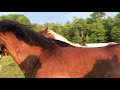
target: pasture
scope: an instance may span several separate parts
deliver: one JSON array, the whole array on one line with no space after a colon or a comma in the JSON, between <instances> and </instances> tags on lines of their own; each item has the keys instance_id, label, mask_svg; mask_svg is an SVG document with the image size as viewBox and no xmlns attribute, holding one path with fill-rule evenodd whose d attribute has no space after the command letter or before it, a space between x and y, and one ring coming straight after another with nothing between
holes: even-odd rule
<instances>
[{"instance_id":1,"label":"pasture","mask_svg":"<svg viewBox=\"0 0 120 90\"><path fill-rule=\"evenodd\" d=\"M24 76L22 72L18 66L13 59L9 56L5 56L0 60L0 64L2 67L2 71L0 71L0 78L24 78Z\"/></svg>"}]
</instances>

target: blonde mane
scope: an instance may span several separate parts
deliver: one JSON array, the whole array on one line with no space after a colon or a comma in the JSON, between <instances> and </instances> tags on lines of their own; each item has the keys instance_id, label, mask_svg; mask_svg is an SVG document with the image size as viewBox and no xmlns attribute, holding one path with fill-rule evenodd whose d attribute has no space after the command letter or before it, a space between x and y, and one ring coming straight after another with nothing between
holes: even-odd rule
<instances>
[{"instance_id":1,"label":"blonde mane","mask_svg":"<svg viewBox=\"0 0 120 90\"><path fill-rule=\"evenodd\" d=\"M47 31L52 34L53 34L56 40L59 40L67 43L74 46L78 47L82 47L80 44L76 43L72 43L62 36L50 30ZM83 47L84 47L84 46L83 45Z\"/></svg>"},{"instance_id":2,"label":"blonde mane","mask_svg":"<svg viewBox=\"0 0 120 90\"><path fill-rule=\"evenodd\" d=\"M95 43L89 44L85 44L85 46L81 46L81 45L77 43L73 43L67 40L67 39L60 35L51 30L47 30L49 29L47 28L44 30L43 30L45 34L51 34L53 36L50 38L54 38L54 39L62 41L67 43L73 46L80 47L90 48L95 47L102 47L112 44L110 45L116 44L118 44L114 42L104 43Z\"/></svg>"}]
</instances>

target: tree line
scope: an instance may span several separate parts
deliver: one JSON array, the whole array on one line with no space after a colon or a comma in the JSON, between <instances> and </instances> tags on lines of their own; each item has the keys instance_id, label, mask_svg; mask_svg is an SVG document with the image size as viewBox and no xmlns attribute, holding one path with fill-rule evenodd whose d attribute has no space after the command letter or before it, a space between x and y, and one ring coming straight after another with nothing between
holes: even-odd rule
<instances>
[{"instance_id":1,"label":"tree line","mask_svg":"<svg viewBox=\"0 0 120 90\"><path fill-rule=\"evenodd\" d=\"M14 14L4 15L0 16L0 20L6 20L4 19L16 21L21 23L27 25L31 26L32 29L38 32L42 30L47 27L51 30L61 35L66 38L70 41L74 43L78 43L82 45L86 44L87 43L96 43L113 42L120 43L120 12L114 17L109 17L111 16L106 17L105 18L106 14L105 12L93 12L90 16L90 18L85 18L87 19L81 18L73 17L73 20L67 22L63 25L57 22L55 23L48 23L46 22L45 24L31 23L29 19L25 16L20 14Z\"/></svg>"}]
</instances>

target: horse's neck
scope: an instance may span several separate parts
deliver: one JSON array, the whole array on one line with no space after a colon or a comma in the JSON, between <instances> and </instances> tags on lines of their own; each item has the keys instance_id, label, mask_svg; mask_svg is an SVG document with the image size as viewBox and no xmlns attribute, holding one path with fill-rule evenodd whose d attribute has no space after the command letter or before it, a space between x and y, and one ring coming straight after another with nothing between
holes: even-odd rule
<instances>
[{"instance_id":1,"label":"horse's neck","mask_svg":"<svg viewBox=\"0 0 120 90\"><path fill-rule=\"evenodd\" d=\"M53 54L50 52L53 52L57 49L54 49L59 47L55 44L55 43L51 41L52 42L48 42L51 40L46 41L48 45L44 46L42 45L46 44L44 40L44 44L40 45L42 44L37 45L39 44L35 45L37 44L33 45L35 44L30 45L26 42L22 41L18 39L17 39L15 35L10 33L11 34L7 33L6 35L3 34L0 38L1 40L0 41L4 41L3 42L5 46L5 50L6 49L10 56L12 56L12 57L20 67L23 72L24 72L27 77L30 77L32 75L33 77L33 74L38 67L40 67L41 63L44 63L44 60L49 60L47 59L43 59L49 55L51 56Z\"/></svg>"},{"instance_id":2,"label":"horse's neck","mask_svg":"<svg viewBox=\"0 0 120 90\"><path fill-rule=\"evenodd\" d=\"M27 78L31 77L35 77L34 74L35 74L37 69L40 67L42 66L40 65L46 61L43 60L47 60L49 59L44 59L45 57L53 55L51 53L55 50L50 50L42 48L38 46L30 46L24 43L20 45L15 51L17 56L16 61L20 61L20 63L18 64L25 75L25 77L29 77Z\"/></svg>"},{"instance_id":3,"label":"horse's neck","mask_svg":"<svg viewBox=\"0 0 120 90\"><path fill-rule=\"evenodd\" d=\"M42 48L37 46L31 46L25 43L14 38L14 41L9 35L9 38L7 38L7 36L3 38L6 44L5 45L5 46L7 50L10 55L20 67L23 72L24 73L25 73L28 78L31 74L32 76L32 73L36 67L39 61L39 58L42 52L41 51Z\"/></svg>"},{"instance_id":4,"label":"horse's neck","mask_svg":"<svg viewBox=\"0 0 120 90\"><path fill-rule=\"evenodd\" d=\"M8 53L11 55L14 60L15 60L19 59L17 57L17 52L16 54L15 49L19 47L20 45L19 41L14 39L13 37L15 36L11 35L13 34L7 33L9 35L5 35L1 34L1 40L5 43L2 45L4 45L7 52ZM15 62L17 62L18 65L20 62L19 60Z\"/></svg>"}]
</instances>

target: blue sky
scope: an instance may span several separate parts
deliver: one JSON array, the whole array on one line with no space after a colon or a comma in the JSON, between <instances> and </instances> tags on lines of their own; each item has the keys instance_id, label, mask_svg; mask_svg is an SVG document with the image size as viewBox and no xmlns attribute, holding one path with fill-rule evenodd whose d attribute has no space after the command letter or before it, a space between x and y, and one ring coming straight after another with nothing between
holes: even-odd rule
<instances>
[{"instance_id":1,"label":"blue sky","mask_svg":"<svg viewBox=\"0 0 120 90\"><path fill-rule=\"evenodd\" d=\"M14 14L22 14L28 17L31 23L36 23L43 24L47 22L51 22L49 23L54 22L58 22L62 24L66 23L68 21L72 21L72 20L74 16L83 18L87 18L91 16L89 15L93 12L0 12L0 17L1 15ZM109 16L113 17L119 12L106 12L107 16Z\"/></svg>"}]
</instances>

